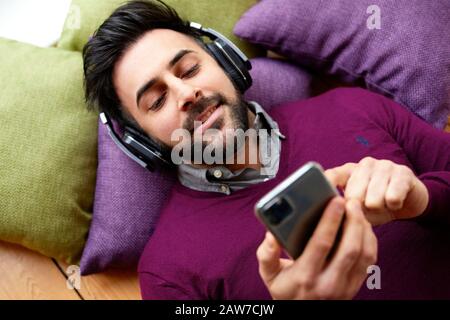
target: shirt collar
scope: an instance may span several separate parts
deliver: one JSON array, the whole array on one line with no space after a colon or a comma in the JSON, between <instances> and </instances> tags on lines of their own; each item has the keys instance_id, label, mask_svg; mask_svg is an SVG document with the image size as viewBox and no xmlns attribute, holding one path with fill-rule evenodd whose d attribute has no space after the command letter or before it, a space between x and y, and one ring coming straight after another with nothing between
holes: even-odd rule
<instances>
[{"instance_id":1,"label":"shirt collar","mask_svg":"<svg viewBox=\"0 0 450 320\"><path fill-rule=\"evenodd\" d=\"M178 166L178 178L181 184L191 189L209 192L218 192L227 194L231 194L232 188L237 190L235 180L234 183L229 183L215 179L211 179L211 175L215 177L216 173L227 179L231 179L238 180L240 176L253 180L245 184L245 181L238 181L237 184L246 185L253 183L262 182L271 179L266 176L262 177L255 169L246 168L233 172L224 166L219 165L211 168L200 168L187 164L182 164ZM248 104L249 109L256 115L253 123L253 128L258 129L274 130L279 138L277 143L280 144L279 139L285 139L285 136L280 132L278 124L270 116L258 103L251 101ZM251 171L255 171L254 175Z\"/></svg>"}]
</instances>

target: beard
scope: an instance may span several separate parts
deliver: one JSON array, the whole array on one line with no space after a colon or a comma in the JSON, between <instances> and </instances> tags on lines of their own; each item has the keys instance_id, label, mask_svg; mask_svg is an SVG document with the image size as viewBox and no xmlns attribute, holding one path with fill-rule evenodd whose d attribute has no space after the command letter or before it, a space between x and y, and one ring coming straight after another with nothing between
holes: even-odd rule
<instances>
[{"instance_id":1,"label":"beard","mask_svg":"<svg viewBox=\"0 0 450 320\"><path fill-rule=\"evenodd\" d=\"M183 129L187 130L193 134L194 129L194 122L199 115L204 112L207 107L212 105L221 106L228 109L232 124L232 129L243 129L244 131L248 129L248 123L247 104L240 93L236 91L237 98L235 102L230 101L220 93L216 93L209 97L205 97L201 98L189 109L187 117L183 124ZM224 124L224 116L222 116L214 122L209 128L221 129Z\"/></svg>"},{"instance_id":2,"label":"beard","mask_svg":"<svg viewBox=\"0 0 450 320\"><path fill-rule=\"evenodd\" d=\"M230 101L220 93L216 93L209 97L200 98L188 111L188 115L182 127L190 133L191 137L191 143L188 149L190 152L188 159L192 163L200 164L196 159L202 159L206 148L210 148L212 157L220 159L224 159L231 154L234 155L244 146L245 140L242 136L228 135L220 137L222 139L215 139L223 132L218 133L218 130L223 130L226 125L226 132L234 132L237 130L247 131L249 127L248 118L248 105L245 101L240 93L236 90L236 101ZM205 110L208 106L212 105L224 108L222 115L209 126L203 139L199 139L194 135L196 120Z\"/></svg>"}]
</instances>

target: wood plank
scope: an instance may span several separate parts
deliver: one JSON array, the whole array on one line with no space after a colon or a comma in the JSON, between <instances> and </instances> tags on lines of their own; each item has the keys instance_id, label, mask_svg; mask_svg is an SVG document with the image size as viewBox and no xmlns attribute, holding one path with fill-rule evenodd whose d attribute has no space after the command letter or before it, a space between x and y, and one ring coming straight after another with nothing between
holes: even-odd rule
<instances>
[{"instance_id":1,"label":"wood plank","mask_svg":"<svg viewBox=\"0 0 450 320\"><path fill-rule=\"evenodd\" d=\"M110 270L100 273L81 277L81 283L80 288L78 291L82 298L88 300L141 300L140 287L139 289L138 275L136 270L124 270ZM58 264L62 270L67 273L68 264L59 261Z\"/></svg>"},{"instance_id":2,"label":"wood plank","mask_svg":"<svg viewBox=\"0 0 450 320\"><path fill-rule=\"evenodd\" d=\"M9 300L7 299L22 300L29 299L52 300L75 300L80 298L76 291L68 289L66 285L66 278L51 259L21 246L4 242L0 242L0 299Z\"/></svg>"}]
</instances>

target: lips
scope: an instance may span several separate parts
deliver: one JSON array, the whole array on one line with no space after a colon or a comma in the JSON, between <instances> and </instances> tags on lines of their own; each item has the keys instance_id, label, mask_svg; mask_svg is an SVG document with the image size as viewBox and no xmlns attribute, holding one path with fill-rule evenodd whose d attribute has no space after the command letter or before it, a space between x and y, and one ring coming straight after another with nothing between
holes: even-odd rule
<instances>
[{"instance_id":1,"label":"lips","mask_svg":"<svg viewBox=\"0 0 450 320\"><path fill-rule=\"evenodd\" d=\"M222 105L218 105L217 107L210 107L206 108L211 110L206 110L197 118L199 119L203 119L204 121L202 124L195 128L193 132L194 136L198 134L202 134L216 122L219 118L223 116L224 112L224 109Z\"/></svg>"},{"instance_id":2,"label":"lips","mask_svg":"<svg viewBox=\"0 0 450 320\"><path fill-rule=\"evenodd\" d=\"M206 122L206 121L214 112L218 107L218 105L212 105L214 106L209 106L194 120L202 122L202 124Z\"/></svg>"}]
</instances>

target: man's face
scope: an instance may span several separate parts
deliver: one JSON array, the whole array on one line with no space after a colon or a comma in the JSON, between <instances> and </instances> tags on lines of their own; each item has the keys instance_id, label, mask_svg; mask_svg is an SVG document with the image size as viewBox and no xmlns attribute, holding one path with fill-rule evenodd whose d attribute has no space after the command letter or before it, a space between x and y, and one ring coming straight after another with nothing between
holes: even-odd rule
<instances>
[{"instance_id":1,"label":"man's face","mask_svg":"<svg viewBox=\"0 0 450 320\"><path fill-rule=\"evenodd\" d=\"M128 112L151 137L155 138L169 147L173 147L178 141L171 141L171 136L174 130L182 128L194 133L194 121L199 121L204 124L198 129L201 133L209 128L220 129L223 133L227 129L246 129L248 125L247 109L232 83L218 63L191 38L183 34L167 29L156 29L147 33L124 53L122 58L116 63L113 77L115 88L122 104Z\"/></svg>"}]
</instances>

